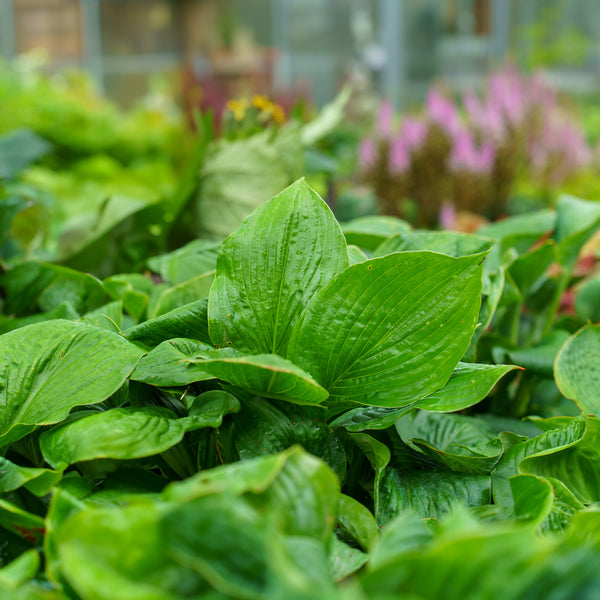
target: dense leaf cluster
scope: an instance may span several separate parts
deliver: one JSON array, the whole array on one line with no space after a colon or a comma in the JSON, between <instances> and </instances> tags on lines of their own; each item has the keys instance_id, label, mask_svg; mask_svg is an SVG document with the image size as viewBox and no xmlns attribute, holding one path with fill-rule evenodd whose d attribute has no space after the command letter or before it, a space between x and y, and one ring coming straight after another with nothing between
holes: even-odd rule
<instances>
[{"instance_id":1,"label":"dense leaf cluster","mask_svg":"<svg viewBox=\"0 0 600 600\"><path fill-rule=\"evenodd\" d=\"M600 431L597 368L600 352L600 328L584 324L594 307L595 278L580 283L576 312L561 314L561 300L572 284L580 251L600 222L600 206L565 196L556 210L505 220L473 235L417 231L395 218L374 218L352 222L342 230L323 201L301 180L258 208L223 244L198 241L148 261L154 277L126 273L101 280L66 267L38 262L24 262L3 274L4 312L0 324L0 589L9 599L156 600L239 598L406 599L597 598L600 591Z\"/></svg>"}]
</instances>

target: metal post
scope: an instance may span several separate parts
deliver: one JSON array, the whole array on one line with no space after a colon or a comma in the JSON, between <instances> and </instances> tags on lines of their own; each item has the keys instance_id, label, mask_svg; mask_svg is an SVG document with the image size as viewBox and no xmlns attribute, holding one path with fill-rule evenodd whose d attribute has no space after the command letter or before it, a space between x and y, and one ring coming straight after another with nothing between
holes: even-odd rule
<instances>
[{"instance_id":1,"label":"metal post","mask_svg":"<svg viewBox=\"0 0 600 600\"><path fill-rule=\"evenodd\" d=\"M81 0L81 5L83 40L84 47L83 54L83 65L93 78L100 92L104 92L104 75L102 49L101 28L100 0Z\"/></svg>"},{"instance_id":2,"label":"metal post","mask_svg":"<svg viewBox=\"0 0 600 600\"><path fill-rule=\"evenodd\" d=\"M404 0L379 0L379 15L381 38L381 43L386 55L386 61L382 71L382 78L381 85L383 94L390 99L397 109L401 108L404 100L406 79L405 48L406 44L404 26L405 4Z\"/></svg>"},{"instance_id":3,"label":"metal post","mask_svg":"<svg viewBox=\"0 0 600 600\"><path fill-rule=\"evenodd\" d=\"M509 46L510 9L510 0L492 0L492 33L490 43L490 57L496 59L499 63L504 59Z\"/></svg>"},{"instance_id":4,"label":"metal post","mask_svg":"<svg viewBox=\"0 0 600 600\"><path fill-rule=\"evenodd\" d=\"M16 55L17 46L16 45L14 14L13 0L0 0L0 55L10 59Z\"/></svg>"},{"instance_id":5,"label":"metal post","mask_svg":"<svg viewBox=\"0 0 600 600\"><path fill-rule=\"evenodd\" d=\"M291 55L289 48L289 13L287 0L274 0L272 5L271 18L271 30L272 44L280 54L275 64L274 73L274 82L276 86L288 87L293 84Z\"/></svg>"}]
</instances>

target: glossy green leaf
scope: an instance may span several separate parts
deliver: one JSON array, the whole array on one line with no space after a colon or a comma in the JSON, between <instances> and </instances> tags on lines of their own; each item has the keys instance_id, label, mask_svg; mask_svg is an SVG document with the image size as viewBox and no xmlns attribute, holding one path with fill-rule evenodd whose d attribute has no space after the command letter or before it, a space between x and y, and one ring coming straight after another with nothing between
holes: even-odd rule
<instances>
[{"instance_id":1,"label":"glossy green leaf","mask_svg":"<svg viewBox=\"0 0 600 600\"><path fill-rule=\"evenodd\" d=\"M380 257L394 252L427 250L444 254L455 257L460 257L489 251L492 247L493 241L487 238L470 234L447 231L414 230L398 233L390 237L373 251L373 257Z\"/></svg>"},{"instance_id":2,"label":"glossy green leaf","mask_svg":"<svg viewBox=\"0 0 600 600\"><path fill-rule=\"evenodd\" d=\"M295 444L301 444L307 451L327 462L342 479L344 474L347 460L340 442L333 434L325 421L325 413L322 409L292 405L288 403L273 403L259 397L255 397L243 403L241 412L235 417L235 444L240 456L244 459L282 451Z\"/></svg>"},{"instance_id":3,"label":"glossy green leaf","mask_svg":"<svg viewBox=\"0 0 600 600\"><path fill-rule=\"evenodd\" d=\"M24 539L35 547L42 539L44 534L44 521L41 517L26 510L9 501L0 498L0 526Z\"/></svg>"},{"instance_id":4,"label":"glossy green leaf","mask_svg":"<svg viewBox=\"0 0 600 600\"><path fill-rule=\"evenodd\" d=\"M515 515L518 520L540 526L549 515L553 506L554 498L553 488L549 481L542 478L526 474L521 474L511 477L509 481L514 499L514 509Z\"/></svg>"},{"instance_id":5,"label":"glossy green leaf","mask_svg":"<svg viewBox=\"0 0 600 600\"><path fill-rule=\"evenodd\" d=\"M557 241L563 264L569 269L573 268L580 252L585 243L589 239L600 223L600 206L599 202L583 200L570 195L562 195L557 202L557 221L554 236Z\"/></svg>"},{"instance_id":6,"label":"glossy green leaf","mask_svg":"<svg viewBox=\"0 0 600 600\"><path fill-rule=\"evenodd\" d=\"M531 454L523 458L520 464L520 471L562 481L581 503L587 504L600 501L600 422L597 418L591 417L584 420L585 428L583 436L559 447L554 447L550 451ZM579 419L572 419L576 424Z\"/></svg>"},{"instance_id":7,"label":"glossy green leaf","mask_svg":"<svg viewBox=\"0 0 600 600\"><path fill-rule=\"evenodd\" d=\"M217 263L217 273L209 296L209 318L210 334L214 344L222 347L229 344L249 354L284 354L293 328L302 311L318 290L349 265L346 245L339 226L327 206L304 181L300 180L257 209L221 246Z\"/></svg>"},{"instance_id":8,"label":"glossy green leaf","mask_svg":"<svg viewBox=\"0 0 600 600\"><path fill-rule=\"evenodd\" d=\"M512 507L513 497L510 489L509 478L523 472L522 463L526 457L541 455L551 455L578 444L583 437L586 429L586 424L584 419L570 419L565 427L550 430L530 439L510 433L501 433L500 437L504 450L502 455L492 472L492 481L494 501L497 505ZM555 476L547 472L546 476Z\"/></svg>"},{"instance_id":9,"label":"glossy green leaf","mask_svg":"<svg viewBox=\"0 0 600 600\"><path fill-rule=\"evenodd\" d=\"M102 600L174 600L192 589L201 590L206 588L201 578L185 567L180 567L165 553L165 539L161 527L161 518L166 508L148 502L121 508L101 508L81 510L63 522L55 532L61 574L81 597Z\"/></svg>"},{"instance_id":10,"label":"glossy green leaf","mask_svg":"<svg viewBox=\"0 0 600 600\"><path fill-rule=\"evenodd\" d=\"M40 554L34 549L25 552L18 558L5 567L0 569L0 591L4 591L9 589L16 590L36 575L40 567Z\"/></svg>"},{"instance_id":11,"label":"glossy green leaf","mask_svg":"<svg viewBox=\"0 0 600 600\"><path fill-rule=\"evenodd\" d=\"M587 325L566 341L556 358L555 367L555 377L558 387L565 396L575 401L584 413L600 416L600 372L598 368L600 364L600 326L594 325Z\"/></svg>"},{"instance_id":12,"label":"glossy green leaf","mask_svg":"<svg viewBox=\"0 0 600 600\"><path fill-rule=\"evenodd\" d=\"M555 211L547 209L526 214L515 216L503 219L480 228L477 232L478 235L487 237L502 242L502 248L507 249L513 247L520 253L527 251L530 247L544 235L554 229L557 219Z\"/></svg>"},{"instance_id":13,"label":"glossy green leaf","mask_svg":"<svg viewBox=\"0 0 600 600\"><path fill-rule=\"evenodd\" d=\"M392 467L387 467L380 483L380 505L377 516L378 525L383 525L403 511L410 508L417 512L422 518L439 518L448 512L458 501L469 507L474 507L491 503L491 486L489 476L447 472L443 471L400 471Z\"/></svg>"},{"instance_id":14,"label":"glossy green leaf","mask_svg":"<svg viewBox=\"0 0 600 600\"><path fill-rule=\"evenodd\" d=\"M180 442L185 432L184 424L166 409L159 407L142 407L138 408L114 408L104 412L93 413L65 424L60 425L40 435L40 446L46 461L55 468L64 469L73 463L101 458L109 458L125 460L150 456L161 453Z\"/></svg>"},{"instance_id":15,"label":"glossy green leaf","mask_svg":"<svg viewBox=\"0 0 600 600\"><path fill-rule=\"evenodd\" d=\"M267 398L283 400L297 404L314 405L321 403L327 399L328 393L307 373L288 360L272 354L249 356L225 356L219 359L191 359L190 362L204 368L215 377L247 391Z\"/></svg>"},{"instance_id":16,"label":"glossy green leaf","mask_svg":"<svg viewBox=\"0 0 600 600\"><path fill-rule=\"evenodd\" d=\"M406 407L400 409L375 406L363 406L348 410L334 420L331 424L332 428L342 427L351 432L361 432L367 430L380 430L389 428L395 423L397 419L411 409Z\"/></svg>"},{"instance_id":17,"label":"glossy green leaf","mask_svg":"<svg viewBox=\"0 0 600 600\"><path fill-rule=\"evenodd\" d=\"M509 272L513 280L524 298L536 293L544 282L547 271L552 264L558 261L558 254L556 244L551 239L547 241L517 258L509 267Z\"/></svg>"},{"instance_id":18,"label":"glossy green leaf","mask_svg":"<svg viewBox=\"0 0 600 600\"><path fill-rule=\"evenodd\" d=\"M389 237L397 233L411 231L410 224L395 217L389 216L367 216L354 219L343 224L342 228L348 244L352 244L370 251L374 250Z\"/></svg>"},{"instance_id":19,"label":"glossy green leaf","mask_svg":"<svg viewBox=\"0 0 600 600\"><path fill-rule=\"evenodd\" d=\"M148 267L160 275L163 280L173 285L179 284L210 271L214 271L216 267L216 262L219 244L204 240L195 240L172 252L148 259Z\"/></svg>"},{"instance_id":20,"label":"glossy green leaf","mask_svg":"<svg viewBox=\"0 0 600 600\"><path fill-rule=\"evenodd\" d=\"M205 364L201 362L195 363L190 360L194 357L214 355L216 351L213 347L201 342L185 338L177 338L162 342L141 359L138 365L131 375L130 379L158 386L182 386L190 383L215 378L206 369Z\"/></svg>"},{"instance_id":21,"label":"glossy green leaf","mask_svg":"<svg viewBox=\"0 0 600 600\"><path fill-rule=\"evenodd\" d=\"M214 271L209 271L187 281L178 284L162 291L151 311L153 313L148 315L153 318L166 314L177 309L183 305L188 304L207 297L215 276Z\"/></svg>"},{"instance_id":22,"label":"glossy green leaf","mask_svg":"<svg viewBox=\"0 0 600 600\"><path fill-rule=\"evenodd\" d=\"M352 266L332 280L316 297L302 315L293 332L289 347L289 358L308 372L329 392L333 400L352 400L365 404L398 407L409 404L432 393L445 385L466 349L476 324L480 303L482 254L457 259L429 252L405 252L371 260Z\"/></svg>"},{"instance_id":23,"label":"glossy green leaf","mask_svg":"<svg viewBox=\"0 0 600 600\"><path fill-rule=\"evenodd\" d=\"M569 335L566 331L559 329L555 329L537 345L530 347L518 348L505 350L505 353L511 361L531 372L550 378L553 376L555 360L559 351L569 337Z\"/></svg>"},{"instance_id":24,"label":"glossy green leaf","mask_svg":"<svg viewBox=\"0 0 600 600\"><path fill-rule=\"evenodd\" d=\"M600 321L600 276L596 276L583 282L580 286L577 286L576 291L575 308L578 315L581 319L596 322Z\"/></svg>"},{"instance_id":25,"label":"glossy green leaf","mask_svg":"<svg viewBox=\"0 0 600 600\"><path fill-rule=\"evenodd\" d=\"M122 332L123 337L131 341L135 341L151 347L158 346L161 342L177 338L187 338L201 342L210 343L208 332L208 299L202 299L191 303L183 305L159 316L129 328Z\"/></svg>"},{"instance_id":26,"label":"glossy green leaf","mask_svg":"<svg viewBox=\"0 0 600 600\"><path fill-rule=\"evenodd\" d=\"M184 425L186 431L190 431L206 427L216 428L221 425L224 417L228 414L235 413L241 409L239 401L234 396L227 392L220 390L211 390L200 395L196 398L190 407L188 416L178 420Z\"/></svg>"},{"instance_id":27,"label":"glossy green leaf","mask_svg":"<svg viewBox=\"0 0 600 600\"><path fill-rule=\"evenodd\" d=\"M378 538L379 532L375 519L369 510L359 502L353 498L341 493L337 509L336 520L336 532L338 536L349 537L356 543L358 543L365 552L368 552L375 541Z\"/></svg>"},{"instance_id":28,"label":"glossy green leaf","mask_svg":"<svg viewBox=\"0 0 600 600\"><path fill-rule=\"evenodd\" d=\"M501 445L492 432L487 429L484 423L471 417L455 414L437 414L424 411L411 411L397 420L394 426L403 441L411 447L423 453L439 467L458 472L477 474L489 473L497 462L501 453Z\"/></svg>"},{"instance_id":29,"label":"glossy green leaf","mask_svg":"<svg viewBox=\"0 0 600 600\"><path fill-rule=\"evenodd\" d=\"M435 412L452 412L462 410L476 404L484 399L503 376L518 367L511 365L493 365L466 363L459 362L445 386L439 390L415 403L415 407Z\"/></svg>"},{"instance_id":30,"label":"glossy green leaf","mask_svg":"<svg viewBox=\"0 0 600 600\"><path fill-rule=\"evenodd\" d=\"M0 360L3 364L0 376L2 383L1 402L5 409L0 414L0 445L5 445L17 440L40 425L56 423L66 418L72 408L101 402L117 391L134 368L143 352L118 335L81 323L57 320L28 326L0 337Z\"/></svg>"},{"instance_id":31,"label":"glossy green leaf","mask_svg":"<svg viewBox=\"0 0 600 600\"><path fill-rule=\"evenodd\" d=\"M63 473L44 468L24 467L14 463L3 457L0 457L0 494L15 490L21 487L24 487L33 493L39 496L45 496L53 486L59 482Z\"/></svg>"},{"instance_id":32,"label":"glossy green leaf","mask_svg":"<svg viewBox=\"0 0 600 600\"><path fill-rule=\"evenodd\" d=\"M368 256L357 246L353 245L349 245L347 249L348 250L349 264L350 266L368 260Z\"/></svg>"},{"instance_id":33,"label":"glossy green leaf","mask_svg":"<svg viewBox=\"0 0 600 600\"><path fill-rule=\"evenodd\" d=\"M6 333L15 329L38 323L55 319L76 320L80 318L80 315L69 302L64 302L59 304L49 311L24 317L17 318L0 315L0 334Z\"/></svg>"},{"instance_id":34,"label":"glossy green leaf","mask_svg":"<svg viewBox=\"0 0 600 600\"><path fill-rule=\"evenodd\" d=\"M5 291L6 297L4 313L21 316L38 311L49 311L55 308L60 304L67 302L78 312L83 313L104 303L105 299L105 293L101 282L91 275L73 270L62 266L36 262L27 262L19 265L3 274L0 280L1 284Z\"/></svg>"}]
</instances>

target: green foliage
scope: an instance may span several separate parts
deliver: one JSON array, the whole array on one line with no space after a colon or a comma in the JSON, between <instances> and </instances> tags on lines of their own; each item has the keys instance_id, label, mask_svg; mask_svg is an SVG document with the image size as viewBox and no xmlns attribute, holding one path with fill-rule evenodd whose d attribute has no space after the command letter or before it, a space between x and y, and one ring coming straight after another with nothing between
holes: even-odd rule
<instances>
[{"instance_id":1,"label":"green foliage","mask_svg":"<svg viewBox=\"0 0 600 600\"><path fill-rule=\"evenodd\" d=\"M599 435L597 384L598 326L585 325L597 286L588 284L581 314L562 315L561 300L578 275L580 250L600 224L596 204L565 196L556 210L505 220L473 235L416 231L397 219L366 219L340 228L324 201L301 179L261 205L220 245L199 240L150 260L154 276L115 272L101 280L70 267L31 261L6 269L2 277L3 308L0 358L0 596L11 599L98 600L267 599L489 599L502 595L517 600L544 597L591 600L600 594Z\"/></svg>"}]
</instances>

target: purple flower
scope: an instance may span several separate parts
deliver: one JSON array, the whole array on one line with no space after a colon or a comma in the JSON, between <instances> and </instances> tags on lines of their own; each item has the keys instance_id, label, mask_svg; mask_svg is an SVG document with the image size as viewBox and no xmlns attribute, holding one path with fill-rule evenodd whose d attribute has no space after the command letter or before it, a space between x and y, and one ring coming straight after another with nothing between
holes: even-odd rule
<instances>
[{"instance_id":1,"label":"purple flower","mask_svg":"<svg viewBox=\"0 0 600 600\"><path fill-rule=\"evenodd\" d=\"M407 148L411 150L420 149L424 143L427 136L428 129L426 122L413 118L405 118L402 124L400 135L404 141Z\"/></svg>"},{"instance_id":2,"label":"purple flower","mask_svg":"<svg viewBox=\"0 0 600 600\"><path fill-rule=\"evenodd\" d=\"M377 156L377 146L374 140L370 138L365 138L361 140L359 147L359 165L361 170L365 171L371 168L375 164Z\"/></svg>"},{"instance_id":3,"label":"purple flower","mask_svg":"<svg viewBox=\"0 0 600 600\"><path fill-rule=\"evenodd\" d=\"M404 140L400 135L390 141L388 166L391 173L396 175L405 173L408 169L410 165L410 153L405 144Z\"/></svg>"},{"instance_id":4,"label":"purple flower","mask_svg":"<svg viewBox=\"0 0 600 600\"><path fill-rule=\"evenodd\" d=\"M393 104L388 100L383 100L380 105L377 120L377 134L384 139L390 137L392 127L394 112Z\"/></svg>"},{"instance_id":5,"label":"purple flower","mask_svg":"<svg viewBox=\"0 0 600 600\"><path fill-rule=\"evenodd\" d=\"M456 208L454 204L448 201L444 201L441 206L438 218L439 224L442 229L448 230L452 230L456 228L456 223L457 219Z\"/></svg>"},{"instance_id":6,"label":"purple flower","mask_svg":"<svg viewBox=\"0 0 600 600\"><path fill-rule=\"evenodd\" d=\"M454 134L460 127L460 122L458 110L453 103L444 96L435 88L431 88L426 99L426 108L429 118L440 126L450 134Z\"/></svg>"}]
</instances>

